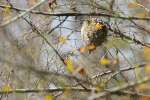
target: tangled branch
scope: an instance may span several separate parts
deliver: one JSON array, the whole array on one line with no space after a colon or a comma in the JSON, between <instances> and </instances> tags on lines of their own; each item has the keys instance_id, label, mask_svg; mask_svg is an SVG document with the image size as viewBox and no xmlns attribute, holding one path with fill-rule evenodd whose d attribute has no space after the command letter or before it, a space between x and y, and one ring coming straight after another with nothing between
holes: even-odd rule
<instances>
[{"instance_id":1,"label":"tangled branch","mask_svg":"<svg viewBox=\"0 0 150 100\"><path fill-rule=\"evenodd\" d=\"M46 0L42 0L42 1L38 3L34 6L29 9L24 9L18 8L11 6L9 8L17 11L21 11L24 12L20 14L1 24L0 26L3 27L9 24L10 23L15 21L16 20L29 13L40 14L40 15L55 16L98 16L112 18L116 18L126 20L143 20L147 21L150 20L150 17L142 17L126 16L122 16L109 14L101 13L51 13L47 12L35 11L34 9L44 3ZM0 5L1 8L5 8L9 6L6 5Z\"/></svg>"}]
</instances>

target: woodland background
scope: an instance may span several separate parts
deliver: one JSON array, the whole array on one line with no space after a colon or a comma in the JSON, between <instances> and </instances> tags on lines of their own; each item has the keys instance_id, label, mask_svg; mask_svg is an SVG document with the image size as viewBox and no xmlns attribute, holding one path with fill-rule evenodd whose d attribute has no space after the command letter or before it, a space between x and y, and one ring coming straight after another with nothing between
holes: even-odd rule
<instances>
[{"instance_id":1,"label":"woodland background","mask_svg":"<svg viewBox=\"0 0 150 100\"><path fill-rule=\"evenodd\" d=\"M150 89L149 85L150 77L150 24L150 0L0 0L0 100L120 100L120 98L123 100L150 100ZM108 24L109 27L107 41L101 46L96 48L92 53L87 53L88 49L95 47L84 48L84 42L81 38L80 33L83 21L87 20L89 18L96 18Z\"/></svg>"}]
</instances>

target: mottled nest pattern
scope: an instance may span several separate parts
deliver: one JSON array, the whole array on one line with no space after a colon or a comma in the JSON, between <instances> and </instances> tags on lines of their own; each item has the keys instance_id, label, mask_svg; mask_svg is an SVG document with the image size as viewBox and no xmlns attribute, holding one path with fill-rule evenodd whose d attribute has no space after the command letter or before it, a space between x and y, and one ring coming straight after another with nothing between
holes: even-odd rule
<instances>
[{"instance_id":1,"label":"mottled nest pattern","mask_svg":"<svg viewBox=\"0 0 150 100\"><path fill-rule=\"evenodd\" d=\"M96 19L92 19L84 21L81 29L81 37L85 42L88 46L89 45L92 44L96 46L96 47L101 45L107 40L107 36L108 30L106 24L103 23L105 22L94 20Z\"/></svg>"}]
</instances>

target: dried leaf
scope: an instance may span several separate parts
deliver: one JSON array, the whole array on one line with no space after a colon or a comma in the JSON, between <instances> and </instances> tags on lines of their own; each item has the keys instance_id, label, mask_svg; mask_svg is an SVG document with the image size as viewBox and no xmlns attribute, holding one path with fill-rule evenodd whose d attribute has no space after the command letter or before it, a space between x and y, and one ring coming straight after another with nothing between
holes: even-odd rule
<instances>
[{"instance_id":1,"label":"dried leaf","mask_svg":"<svg viewBox=\"0 0 150 100\"><path fill-rule=\"evenodd\" d=\"M74 71L73 75L78 75L78 74L82 76L85 76L86 74L86 72L84 68L82 67L78 67L80 66L76 67L75 71Z\"/></svg>"},{"instance_id":2,"label":"dried leaf","mask_svg":"<svg viewBox=\"0 0 150 100\"><path fill-rule=\"evenodd\" d=\"M74 69L73 62L69 56L65 61L67 69L68 72L73 73Z\"/></svg>"},{"instance_id":3,"label":"dried leaf","mask_svg":"<svg viewBox=\"0 0 150 100\"><path fill-rule=\"evenodd\" d=\"M4 92L8 92L12 90L12 89L9 84L5 84L2 88L1 90Z\"/></svg>"},{"instance_id":4,"label":"dried leaf","mask_svg":"<svg viewBox=\"0 0 150 100\"><path fill-rule=\"evenodd\" d=\"M82 47L79 49L80 53L84 53L88 51L86 47Z\"/></svg>"},{"instance_id":5,"label":"dried leaf","mask_svg":"<svg viewBox=\"0 0 150 100\"><path fill-rule=\"evenodd\" d=\"M67 39L66 37L62 36L60 37L59 38L59 43L63 44L66 43Z\"/></svg>"},{"instance_id":6,"label":"dried leaf","mask_svg":"<svg viewBox=\"0 0 150 100\"><path fill-rule=\"evenodd\" d=\"M91 44L87 46L87 48L88 50L92 50L96 49L96 46L93 44Z\"/></svg>"},{"instance_id":7,"label":"dried leaf","mask_svg":"<svg viewBox=\"0 0 150 100\"><path fill-rule=\"evenodd\" d=\"M85 76L86 74L86 72L84 68L82 68L79 70L79 74L82 76Z\"/></svg>"},{"instance_id":8,"label":"dried leaf","mask_svg":"<svg viewBox=\"0 0 150 100\"><path fill-rule=\"evenodd\" d=\"M93 44L91 44L84 47L82 47L78 50L82 53L84 53L88 51L95 50L96 48L97 47Z\"/></svg>"},{"instance_id":9,"label":"dried leaf","mask_svg":"<svg viewBox=\"0 0 150 100\"><path fill-rule=\"evenodd\" d=\"M11 6L7 5L9 6L7 6L3 9L3 13L2 13L4 17L7 17L9 18L11 13ZM7 18L5 18L5 19L6 19Z\"/></svg>"}]
</instances>

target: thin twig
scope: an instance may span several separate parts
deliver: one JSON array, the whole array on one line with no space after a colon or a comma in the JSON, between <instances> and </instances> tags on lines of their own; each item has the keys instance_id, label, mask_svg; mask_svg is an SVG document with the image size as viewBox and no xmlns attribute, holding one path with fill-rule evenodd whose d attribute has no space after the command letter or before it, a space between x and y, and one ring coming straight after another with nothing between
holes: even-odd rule
<instances>
[{"instance_id":1,"label":"thin twig","mask_svg":"<svg viewBox=\"0 0 150 100\"><path fill-rule=\"evenodd\" d=\"M47 39L36 27L36 26L32 24L33 23L29 21L25 18L23 19L31 26L32 30L36 32L36 34L37 34L41 37L43 37L41 38L45 40L45 41L53 50L58 56L64 65L66 65L64 61L63 57L61 57L61 55L59 53Z\"/></svg>"},{"instance_id":2,"label":"thin twig","mask_svg":"<svg viewBox=\"0 0 150 100\"><path fill-rule=\"evenodd\" d=\"M53 32L53 31L65 22L68 17L67 15L64 19L65 20L63 20L56 26L46 33L49 34Z\"/></svg>"},{"instance_id":3,"label":"thin twig","mask_svg":"<svg viewBox=\"0 0 150 100\"><path fill-rule=\"evenodd\" d=\"M102 92L92 95L94 96L89 97L90 100L95 100L96 98L103 97L112 93L114 93L121 90L134 86L144 83L150 81L150 77L148 75L147 77L143 77L142 79L135 82L133 81L134 82L124 83L123 85L116 87L114 87L110 89L105 89L107 90Z\"/></svg>"},{"instance_id":4,"label":"thin twig","mask_svg":"<svg viewBox=\"0 0 150 100\"><path fill-rule=\"evenodd\" d=\"M115 34L120 36L122 39L126 39L134 42L135 43L140 45L146 47L150 48L150 47L149 43L144 43L140 41L135 38L131 38L131 37L124 34L120 32L120 30L113 29L110 27L109 26L109 30Z\"/></svg>"},{"instance_id":5,"label":"thin twig","mask_svg":"<svg viewBox=\"0 0 150 100\"><path fill-rule=\"evenodd\" d=\"M33 93L46 92L57 92L69 90L72 91L86 92L90 92L92 90L90 89L76 88L70 87L72 88L65 87L67 88L63 88L51 89L44 89L46 88L40 89L11 89L7 91L0 91L0 94L4 94L17 93Z\"/></svg>"},{"instance_id":6,"label":"thin twig","mask_svg":"<svg viewBox=\"0 0 150 100\"><path fill-rule=\"evenodd\" d=\"M141 68L146 66L146 64L140 64L139 67L128 67L120 69L120 72L124 72L127 71L132 70L136 68ZM101 73L92 77L92 79L93 79L107 75L114 73L113 71L108 71ZM118 73L119 73L119 72L115 72Z\"/></svg>"},{"instance_id":7,"label":"thin twig","mask_svg":"<svg viewBox=\"0 0 150 100\"><path fill-rule=\"evenodd\" d=\"M36 14L44 15L51 16L59 16L57 17L62 16L95 16L108 17L121 19L128 20L147 20L145 21L150 20L150 17L142 17L128 16L120 16L111 14L99 13L52 13L46 12L36 11L32 9L32 10L18 8L14 7L11 7L9 8L17 11L28 12ZM9 7L7 5L0 5L1 8Z\"/></svg>"},{"instance_id":8,"label":"thin twig","mask_svg":"<svg viewBox=\"0 0 150 100\"><path fill-rule=\"evenodd\" d=\"M4 22L5 23L0 24L0 27L3 27L13 22L27 14L31 11L39 6L45 2L47 0L41 0L41 1L37 3L37 4L32 7L28 9L24 12L23 12L20 14L14 17L9 20ZM7 5L7 7L8 7L8 6ZM10 6L10 8L11 8L11 7Z\"/></svg>"},{"instance_id":9,"label":"thin twig","mask_svg":"<svg viewBox=\"0 0 150 100\"><path fill-rule=\"evenodd\" d=\"M118 91L111 94L125 95L129 95L136 96L134 95L138 96L141 96L150 97L150 95L145 94L141 93L139 93L131 91L125 91L127 90L123 91Z\"/></svg>"},{"instance_id":10,"label":"thin twig","mask_svg":"<svg viewBox=\"0 0 150 100\"><path fill-rule=\"evenodd\" d=\"M148 34L150 34L150 30L146 29L144 26L141 26L138 24L135 21L131 20L131 23L133 23L135 26L133 26L133 27L136 27L138 29L142 30L148 33ZM132 26L131 27L132 27Z\"/></svg>"},{"instance_id":11,"label":"thin twig","mask_svg":"<svg viewBox=\"0 0 150 100\"><path fill-rule=\"evenodd\" d=\"M46 88L42 89L11 89L7 91L0 91L0 94L4 94L17 93L32 93L47 92L56 92L69 90L72 91L85 92L89 92L93 91L93 88L89 88L85 89L81 88L69 87L64 88L66 87L62 88L52 89L44 89ZM148 77L145 77L142 79L135 82L126 83L120 86L114 87L109 89L105 89L105 90L96 94L93 94L95 95L89 97L90 100L93 100L97 98L102 97L107 95L116 93L121 90L134 86L150 81L150 77L146 76Z\"/></svg>"}]
</instances>

